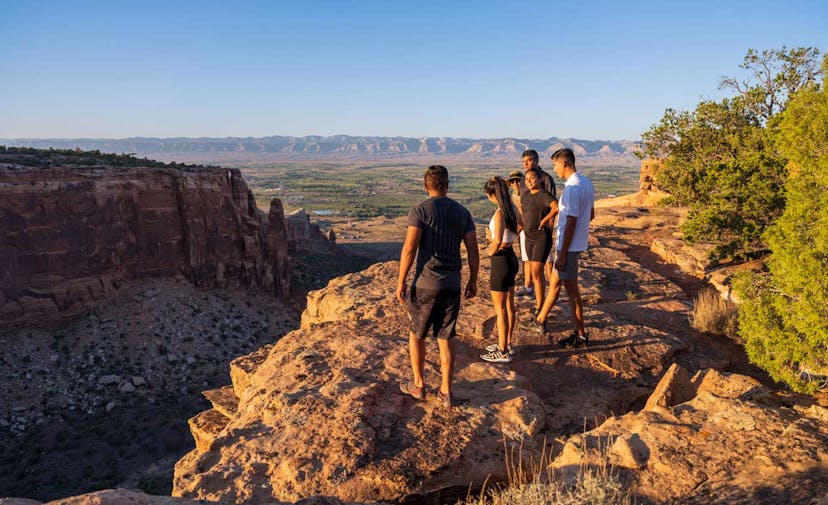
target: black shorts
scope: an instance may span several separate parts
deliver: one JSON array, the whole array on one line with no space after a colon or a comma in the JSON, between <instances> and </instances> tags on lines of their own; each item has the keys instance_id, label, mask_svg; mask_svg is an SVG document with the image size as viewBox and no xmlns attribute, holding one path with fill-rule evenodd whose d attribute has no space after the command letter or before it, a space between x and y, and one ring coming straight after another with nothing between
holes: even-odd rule
<instances>
[{"instance_id":1,"label":"black shorts","mask_svg":"<svg viewBox=\"0 0 828 505\"><path fill-rule=\"evenodd\" d=\"M456 333L456 323L459 312L461 295L459 290L435 290L419 289L412 285L408 303L408 309L411 322L411 331L420 339L425 338L430 331L437 339L449 339L454 337Z\"/></svg>"},{"instance_id":2,"label":"black shorts","mask_svg":"<svg viewBox=\"0 0 828 505\"><path fill-rule=\"evenodd\" d=\"M491 257L491 265L489 286L491 291L500 292L506 292L515 286L515 277L518 271L518 260L511 247L499 251Z\"/></svg>"},{"instance_id":3,"label":"black shorts","mask_svg":"<svg viewBox=\"0 0 828 505\"><path fill-rule=\"evenodd\" d=\"M553 244L551 231L545 230L543 231L527 231L525 234L525 239L528 261L537 262L546 262Z\"/></svg>"}]
</instances>

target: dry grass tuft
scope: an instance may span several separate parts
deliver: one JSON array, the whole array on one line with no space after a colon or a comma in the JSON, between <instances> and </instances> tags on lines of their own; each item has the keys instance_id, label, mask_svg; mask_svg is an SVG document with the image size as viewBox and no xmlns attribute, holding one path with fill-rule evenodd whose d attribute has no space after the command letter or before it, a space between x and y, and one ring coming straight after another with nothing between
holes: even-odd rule
<instances>
[{"instance_id":1,"label":"dry grass tuft","mask_svg":"<svg viewBox=\"0 0 828 505\"><path fill-rule=\"evenodd\" d=\"M707 288L700 292L694 302L690 318L691 325L698 330L707 333L726 336L734 339L738 338L737 316L738 312L735 304L722 298L714 288Z\"/></svg>"},{"instance_id":2,"label":"dry grass tuft","mask_svg":"<svg viewBox=\"0 0 828 505\"><path fill-rule=\"evenodd\" d=\"M509 485L496 489L484 489L480 496L469 498L461 505L632 505L634 502L617 472L607 463L606 448L601 452L604 456L602 465L596 467L583 464L576 478L568 485L561 481L550 468L551 458L544 452L538 462L531 462L526 466L519 455L523 452L518 449L518 457L506 450L506 460Z\"/></svg>"}]
</instances>

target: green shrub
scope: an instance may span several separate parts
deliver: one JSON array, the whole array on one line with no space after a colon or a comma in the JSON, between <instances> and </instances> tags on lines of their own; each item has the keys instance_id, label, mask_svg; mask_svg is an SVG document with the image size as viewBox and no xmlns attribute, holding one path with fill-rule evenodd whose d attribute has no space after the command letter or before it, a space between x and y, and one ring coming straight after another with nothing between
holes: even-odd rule
<instances>
[{"instance_id":1,"label":"green shrub","mask_svg":"<svg viewBox=\"0 0 828 505\"><path fill-rule=\"evenodd\" d=\"M787 203L784 213L768 230L765 237L772 252L766 273L740 276L734 284L741 299L739 331L751 361L769 372L774 379L785 382L797 391L810 392L828 386L828 90L825 82L820 90L816 85L797 94L774 126L778 148L790 159L789 176L786 183ZM828 57L822 67L828 69Z\"/></svg>"},{"instance_id":2,"label":"green shrub","mask_svg":"<svg viewBox=\"0 0 828 505\"><path fill-rule=\"evenodd\" d=\"M814 48L794 48L784 49L756 52L749 50L742 67L751 74L745 83L725 78L721 85L737 92L736 96L718 101L702 101L692 112L667 109L661 120L642 135L644 156L663 160L654 173L659 186L671 193L676 202L689 207L690 211L682 230L689 242L708 241L717 244L710 252L711 259L718 260L730 257L741 259L760 256L768 252L763 233L783 211L785 203L784 183L787 169L786 157L775 148L775 123L778 115L787 108L789 99L815 82L820 72L817 67L819 51Z\"/></svg>"}]
</instances>

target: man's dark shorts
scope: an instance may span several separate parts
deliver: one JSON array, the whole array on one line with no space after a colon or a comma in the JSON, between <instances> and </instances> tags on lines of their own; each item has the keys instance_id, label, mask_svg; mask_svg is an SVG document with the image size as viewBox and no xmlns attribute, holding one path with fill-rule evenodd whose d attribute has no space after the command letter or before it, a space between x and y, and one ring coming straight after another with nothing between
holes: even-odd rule
<instances>
[{"instance_id":1,"label":"man's dark shorts","mask_svg":"<svg viewBox=\"0 0 828 505\"><path fill-rule=\"evenodd\" d=\"M430 333L439 339L449 339L454 337L456 332L456 323L459 312L461 296L459 290L425 290L412 286L409 297L408 308L411 324L411 330L419 339L423 339Z\"/></svg>"},{"instance_id":2,"label":"man's dark shorts","mask_svg":"<svg viewBox=\"0 0 828 505\"><path fill-rule=\"evenodd\" d=\"M579 265L579 258L580 254L579 250L574 252L567 252L565 268L563 271L557 271L559 279L564 280L578 279Z\"/></svg>"}]
</instances>

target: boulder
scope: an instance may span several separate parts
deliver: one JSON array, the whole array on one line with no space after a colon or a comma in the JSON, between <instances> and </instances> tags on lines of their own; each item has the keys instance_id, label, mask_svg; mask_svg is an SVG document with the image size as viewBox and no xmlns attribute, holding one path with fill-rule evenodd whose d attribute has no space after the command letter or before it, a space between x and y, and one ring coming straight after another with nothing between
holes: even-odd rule
<instances>
[{"instance_id":1,"label":"boulder","mask_svg":"<svg viewBox=\"0 0 828 505\"><path fill-rule=\"evenodd\" d=\"M696 389L686 369L675 363L673 363L659 382L655 390L648 399L646 404L643 410L653 410L657 407L665 408L674 406L689 400L693 398L696 394Z\"/></svg>"},{"instance_id":2,"label":"boulder","mask_svg":"<svg viewBox=\"0 0 828 505\"><path fill-rule=\"evenodd\" d=\"M725 375L711 370L704 373L696 397L674 407L630 413L609 419L600 427L569 439L561 453L551 464L551 469L573 479L583 467L616 468L638 483L634 490L642 500L660 503L715 503L740 504L811 503L811 499L828 494L828 425L821 420L819 411L809 408L790 408L791 399L772 393L757 395L754 379L736 374ZM808 397L800 397L795 401L809 403Z\"/></svg>"}]
</instances>

